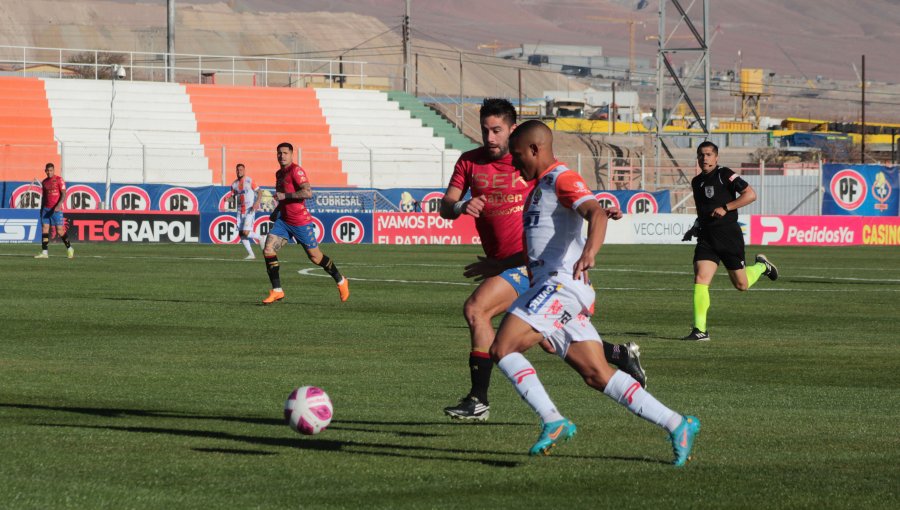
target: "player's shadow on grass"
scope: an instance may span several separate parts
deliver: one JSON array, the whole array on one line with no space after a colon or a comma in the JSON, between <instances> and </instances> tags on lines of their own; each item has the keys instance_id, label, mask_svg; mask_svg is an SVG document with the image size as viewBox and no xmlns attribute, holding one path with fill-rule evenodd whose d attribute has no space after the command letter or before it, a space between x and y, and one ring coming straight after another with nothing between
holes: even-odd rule
<instances>
[{"instance_id":1,"label":"player's shadow on grass","mask_svg":"<svg viewBox=\"0 0 900 510\"><path fill-rule=\"evenodd\" d=\"M39 423L38 426L65 428L74 428L168 435L183 437L228 440L266 447L280 447L321 451L337 451L350 454L407 458L425 460L453 461L474 463L496 467L510 468L519 466L521 462L478 457L472 455L517 455L509 452L479 451L385 443L334 440L296 437L292 438L242 435L222 432L134 426L104 426ZM215 453L223 449L213 449ZM454 454L462 456L447 455Z\"/></svg>"}]
</instances>

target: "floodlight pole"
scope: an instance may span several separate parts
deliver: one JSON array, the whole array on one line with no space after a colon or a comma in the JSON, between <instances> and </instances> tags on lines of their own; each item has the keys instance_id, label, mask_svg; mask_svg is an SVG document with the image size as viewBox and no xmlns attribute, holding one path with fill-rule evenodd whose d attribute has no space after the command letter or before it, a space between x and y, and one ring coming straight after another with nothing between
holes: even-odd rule
<instances>
[{"instance_id":1,"label":"floodlight pole","mask_svg":"<svg viewBox=\"0 0 900 510\"><path fill-rule=\"evenodd\" d=\"M175 83L175 0L167 0L167 68L166 81L170 83Z\"/></svg>"},{"instance_id":2,"label":"floodlight pole","mask_svg":"<svg viewBox=\"0 0 900 510\"><path fill-rule=\"evenodd\" d=\"M410 14L411 0L406 0L406 9L402 27L403 45L403 66L404 90L406 93L410 93L412 89L411 78L411 65L412 61L411 54L411 41L410 18Z\"/></svg>"}]
</instances>

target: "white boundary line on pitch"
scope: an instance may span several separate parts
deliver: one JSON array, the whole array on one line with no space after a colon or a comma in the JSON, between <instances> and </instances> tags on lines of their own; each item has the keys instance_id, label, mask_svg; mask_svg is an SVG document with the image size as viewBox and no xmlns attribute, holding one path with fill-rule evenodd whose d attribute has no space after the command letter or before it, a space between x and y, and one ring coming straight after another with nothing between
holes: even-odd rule
<instances>
[{"instance_id":1,"label":"white boundary line on pitch","mask_svg":"<svg viewBox=\"0 0 900 510\"><path fill-rule=\"evenodd\" d=\"M191 257L157 256L98 255L83 255L76 258L107 259L160 260L208 261L241 263L252 262L241 258ZM833 281L900 283L900 279L843 277L829 276L792 275L788 278L797 279L813 279ZM693 272L616 268L595 268L588 270L592 272L622 272L648 274L691 275ZM417 264L411 263L389 264L376 264L346 263L341 266L378 267L446 267L458 268L457 264ZM375 281L406 283L427 283L457 285L475 285L471 283L459 282L442 282L395 280L368 280ZM32 255L24 254L6 254L0 253L0 256L28 258L32 258ZM771 291L789 291L792 289L765 289ZM606 290L629 290L630 288L613 289ZM300 273L309 276L317 276L302 272ZM362 281L367 280L360 278L350 278ZM316 268L306 268L299 271L304 271ZM852 268L834 268L845 270ZM878 269L887 271L892 269ZM257 257L254 261L261 258ZM64 258L61 254L60 258Z\"/></svg>"},{"instance_id":2,"label":"white boundary line on pitch","mask_svg":"<svg viewBox=\"0 0 900 510\"><path fill-rule=\"evenodd\" d=\"M347 277L348 280L355 281L380 282L410 284L452 285L461 286L477 286L477 283L418 280L385 279L363 278ZM685 292L692 291L690 287L676 288L649 288L611 287L599 287L595 286L595 290L611 291L672 292ZM809 292L813 293L820 292L852 292L855 290L845 289L802 289L764 288L754 288L752 292ZM327 274L317 274L313 272L322 268L315 267L313 268L305 268L297 271L297 273L304 276L319 277L331 277ZM895 289L868 289L864 292L900 292L900 288ZM712 291L732 291L726 288L724 289L709 289Z\"/></svg>"}]
</instances>

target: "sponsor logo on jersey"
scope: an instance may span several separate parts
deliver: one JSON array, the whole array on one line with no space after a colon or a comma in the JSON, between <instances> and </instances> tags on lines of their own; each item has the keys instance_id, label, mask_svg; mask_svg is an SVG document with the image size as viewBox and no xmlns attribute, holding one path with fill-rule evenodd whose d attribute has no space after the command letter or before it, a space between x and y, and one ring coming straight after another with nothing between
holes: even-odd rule
<instances>
[{"instance_id":1,"label":"sponsor logo on jersey","mask_svg":"<svg viewBox=\"0 0 900 510\"><path fill-rule=\"evenodd\" d=\"M562 288L561 284L552 285L551 283L543 286L540 292L531 299L526 306L528 311L531 313L537 313L544 304L555 294Z\"/></svg>"},{"instance_id":2,"label":"sponsor logo on jersey","mask_svg":"<svg viewBox=\"0 0 900 510\"><path fill-rule=\"evenodd\" d=\"M342 216L333 223L331 232L333 240L337 243L348 244L358 244L364 239L365 230L362 222L354 216Z\"/></svg>"},{"instance_id":3,"label":"sponsor logo on jersey","mask_svg":"<svg viewBox=\"0 0 900 510\"><path fill-rule=\"evenodd\" d=\"M114 192L112 199L112 205L114 210L131 211L149 211L151 202L148 194L144 189L134 186L123 186Z\"/></svg>"},{"instance_id":4,"label":"sponsor logo on jersey","mask_svg":"<svg viewBox=\"0 0 900 510\"><path fill-rule=\"evenodd\" d=\"M98 192L93 188L89 186L79 184L69 187L66 197L66 208L69 210L96 210L100 208L101 204L101 200Z\"/></svg>"},{"instance_id":5,"label":"sponsor logo on jersey","mask_svg":"<svg viewBox=\"0 0 900 510\"><path fill-rule=\"evenodd\" d=\"M842 208L849 211L859 208L863 203L867 194L867 185L863 176L858 172L852 169L845 169L835 173L830 182L829 188L832 196L836 203Z\"/></svg>"},{"instance_id":6,"label":"sponsor logo on jersey","mask_svg":"<svg viewBox=\"0 0 900 510\"><path fill-rule=\"evenodd\" d=\"M159 199L159 210L177 212L197 212L199 208L197 197L188 189L180 188L172 188L164 192Z\"/></svg>"}]
</instances>

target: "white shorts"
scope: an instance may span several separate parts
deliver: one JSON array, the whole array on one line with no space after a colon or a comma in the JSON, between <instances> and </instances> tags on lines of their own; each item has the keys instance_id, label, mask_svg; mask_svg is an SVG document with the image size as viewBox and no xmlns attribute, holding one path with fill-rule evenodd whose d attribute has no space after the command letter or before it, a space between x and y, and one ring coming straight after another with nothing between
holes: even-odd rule
<instances>
[{"instance_id":1,"label":"white shorts","mask_svg":"<svg viewBox=\"0 0 900 510\"><path fill-rule=\"evenodd\" d=\"M252 233L254 231L255 213L253 212L248 212L244 214L237 213L237 225L239 231L247 231Z\"/></svg>"},{"instance_id":2,"label":"white shorts","mask_svg":"<svg viewBox=\"0 0 900 510\"><path fill-rule=\"evenodd\" d=\"M556 352L561 358L565 358L571 342L588 341L601 341L599 334L592 324L590 318L595 298L594 288L582 281L577 281L569 277L553 276L535 284L511 305L508 312L522 319L553 344Z\"/></svg>"}]
</instances>

